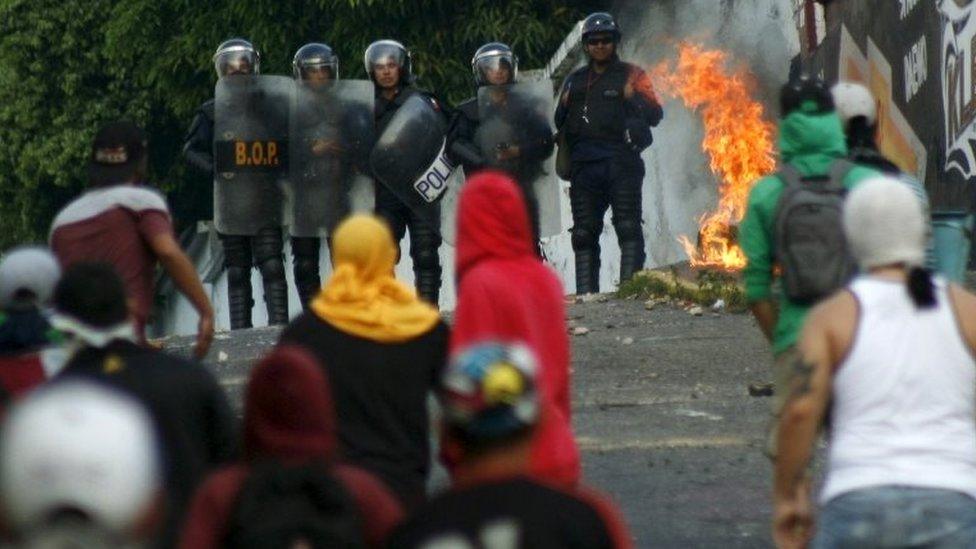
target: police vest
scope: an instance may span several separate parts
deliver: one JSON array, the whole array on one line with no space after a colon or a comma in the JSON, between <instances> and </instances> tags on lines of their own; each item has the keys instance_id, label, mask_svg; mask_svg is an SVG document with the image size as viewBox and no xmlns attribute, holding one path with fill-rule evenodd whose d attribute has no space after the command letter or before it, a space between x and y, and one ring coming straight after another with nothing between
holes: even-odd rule
<instances>
[{"instance_id":1,"label":"police vest","mask_svg":"<svg viewBox=\"0 0 976 549\"><path fill-rule=\"evenodd\" d=\"M624 138L626 113L624 91L632 70L632 65L619 61L610 64L603 74L597 74L586 67L577 71L568 78L569 93L568 112L565 126L571 141L586 139L613 142L623 142Z\"/></svg>"}]
</instances>

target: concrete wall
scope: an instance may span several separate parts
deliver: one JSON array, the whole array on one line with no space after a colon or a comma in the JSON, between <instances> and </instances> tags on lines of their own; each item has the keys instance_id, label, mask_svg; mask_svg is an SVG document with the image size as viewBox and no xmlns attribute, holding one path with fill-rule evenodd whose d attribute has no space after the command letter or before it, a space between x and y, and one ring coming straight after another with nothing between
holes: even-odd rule
<instances>
[{"instance_id":1,"label":"concrete wall","mask_svg":"<svg viewBox=\"0 0 976 549\"><path fill-rule=\"evenodd\" d=\"M649 68L674 54L674 41L689 38L729 51L736 60L749 66L759 82L759 93L764 102L772 107L778 88L787 77L790 59L799 52L793 0L630 0L618 2L613 11L625 33L620 53L624 59ZM644 225L649 267L658 267L687 259L677 242L679 234L696 235L698 218L717 203L716 181L709 171L700 147L702 132L700 120L676 101L665 103L665 119L656 130L654 145L644 153L647 174L644 185ZM568 183L559 181L561 233L543 242L546 255L563 280L567 294L575 291L573 257L568 231L572 224L569 206ZM601 290L610 291L616 286L619 272L619 252L608 213L601 238L602 250ZM183 298L174 298L163 316L161 332L187 334L195 330L195 315ZM567 39L547 67L558 80L569 68L584 63L579 50L573 47L578 41L578 29L570 29ZM445 267L440 306L446 310L454 309L453 265L454 247L446 243L441 250L442 263ZM227 328L225 276L209 286L218 316L218 328ZM255 292L254 322L256 326L264 325L266 316L261 294L261 281L255 270L253 281ZM403 259L397 267L397 276L412 285L412 266L404 240ZM445 215L448 239L452 233L451 209L448 205ZM323 252L322 265L323 279L329 275L328 255ZM291 296L293 314L300 312L294 290ZM446 203L451 204L454 197L449 195Z\"/></svg>"}]
</instances>

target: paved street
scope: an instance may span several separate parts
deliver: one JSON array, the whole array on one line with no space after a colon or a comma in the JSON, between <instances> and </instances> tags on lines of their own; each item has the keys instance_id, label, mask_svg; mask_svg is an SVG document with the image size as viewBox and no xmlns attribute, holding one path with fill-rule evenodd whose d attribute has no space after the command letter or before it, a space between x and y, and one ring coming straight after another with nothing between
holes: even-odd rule
<instances>
[{"instance_id":1,"label":"paved street","mask_svg":"<svg viewBox=\"0 0 976 549\"><path fill-rule=\"evenodd\" d=\"M746 390L748 382L766 378L769 362L766 347L748 315L738 314L692 316L683 310L662 306L646 312L642 302L610 300L604 303L577 304L569 308L571 325L589 328L589 334L574 337L574 422L582 451L587 483L611 495L622 507L639 547L768 547L770 469L760 450L768 400L749 397ZM276 330L258 329L232 335L219 334L211 355L211 364L238 407L250 362L275 340ZM171 346L185 349L186 340L174 340Z\"/></svg>"}]
</instances>

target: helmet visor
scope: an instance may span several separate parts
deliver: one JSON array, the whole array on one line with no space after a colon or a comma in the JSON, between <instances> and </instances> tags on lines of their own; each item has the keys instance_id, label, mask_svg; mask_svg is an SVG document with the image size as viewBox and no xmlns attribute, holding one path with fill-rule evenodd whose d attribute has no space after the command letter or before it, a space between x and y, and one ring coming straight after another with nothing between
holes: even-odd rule
<instances>
[{"instance_id":1,"label":"helmet visor","mask_svg":"<svg viewBox=\"0 0 976 549\"><path fill-rule=\"evenodd\" d=\"M402 68L406 61L406 52L401 48L393 44L373 44L366 53L366 63L368 71L371 73L378 67L383 67L393 65Z\"/></svg>"},{"instance_id":2,"label":"helmet visor","mask_svg":"<svg viewBox=\"0 0 976 549\"><path fill-rule=\"evenodd\" d=\"M338 63L336 59L314 58L297 63L297 76L300 80L307 81L313 81L334 80L338 78Z\"/></svg>"},{"instance_id":3,"label":"helmet visor","mask_svg":"<svg viewBox=\"0 0 976 549\"><path fill-rule=\"evenodd\" d=\"M258 60L255 52L246 50L235 50L223 52L217 55L214 60L215 67L218 77L222 78L230 75L241 74L245 75L258 73Z\"/></svg>"},{"instance_id":4,"label":"helmet visor","mask_svg":"<svg viewBox=\"0 0 976 549\"><path fill-rule=\"evenodd\" d=\"M500 54L478 58L474 64L475 79L479 85L503 85L513 83L515 78L515 64L511 55L507 54Z\"/></svg>"}]
</instances>

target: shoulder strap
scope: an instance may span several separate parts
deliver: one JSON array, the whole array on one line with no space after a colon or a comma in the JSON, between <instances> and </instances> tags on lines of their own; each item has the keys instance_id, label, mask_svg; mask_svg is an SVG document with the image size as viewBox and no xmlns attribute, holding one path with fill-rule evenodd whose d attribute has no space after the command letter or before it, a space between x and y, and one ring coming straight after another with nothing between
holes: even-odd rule
<instances>
[{"instance_id":1,"label":"shoulder strap","mask_svg":"<svg viewBox=\"0 0 976 549\"><path fill-rule=\"evenodd\" d=\"M796 187L802 184L803 176L795 167L788 163L784 162L777 173L777 175L783 182L786 188Z\"/></svg>"},{"instance_id":2,"label":"shoulder strap","mask_svg":"<svg viewBox=\"0 0 976 549\"><path fill-rule=\"evenodd\" d=\"M838 186L843 187L844 180L849 173L856 165L845 158L837 158L831 165L829 172L830 181Z\"/></svg>"}]
</instances>

